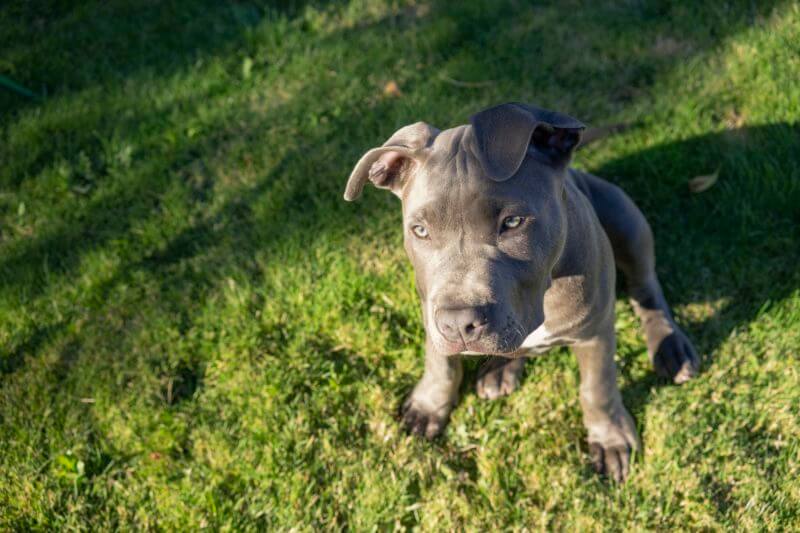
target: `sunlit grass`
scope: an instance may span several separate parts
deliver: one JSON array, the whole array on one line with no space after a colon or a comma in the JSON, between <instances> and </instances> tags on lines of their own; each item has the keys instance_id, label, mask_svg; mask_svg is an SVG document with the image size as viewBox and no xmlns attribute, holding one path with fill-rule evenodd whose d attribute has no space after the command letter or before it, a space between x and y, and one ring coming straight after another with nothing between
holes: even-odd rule
<instances>
[{"instance_id":1,"label":"sunlit grass","mask_svg":"<svg viewBox=\"0 0 800 533\"><path fill-rule=\"evenodd\" d=\"M41 103L0 92L0 528L303 529L669 529L791 530L800 528L800 232L800 90L796 82L800 52L800 10L792 2L569 2L533 6L517 2L445 2L255 3L184 2L149 6L120 1L87 4L18 2L0 7L0 71L48 97ZM635 318L621 295L618 310L620 384L645 444L629 482L619 489L596 478L589 467L577 398L577 368L568 350L559 350L529 363L523 388L508 399L486 404L471 392L476 363L469 364L461 402L443 439L427 444L402 433L396 410L422 371L422 329L411 270L402 252L399 207L393 196L370 189L356 205L341 201L345 178L360 155L404 125L423 119L441 128L465 122L471 112L508 99L526 101L572 114L593 125L632 122L633 128L579 152L575 164L624 186L644 210L656 233L659 272L677 316L703 353L703 374L682 388L669 385L652 374ZM720 169L719 182L705 194L689 195L687 180ZM394 80L400 94L383 91Z\"/></svg>"}]
</instances>

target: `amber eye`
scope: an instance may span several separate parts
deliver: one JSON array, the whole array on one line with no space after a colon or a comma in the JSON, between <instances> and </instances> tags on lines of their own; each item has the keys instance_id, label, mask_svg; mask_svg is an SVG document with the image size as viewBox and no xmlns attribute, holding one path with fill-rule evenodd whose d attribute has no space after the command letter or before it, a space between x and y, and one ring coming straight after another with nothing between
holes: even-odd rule
<instances>
[{"instance_id":1,"label":"amber eye","mask_svg":"<svg viewBox=\"0 0 800 533\"><path fill-rule=\"evenodd\" d=\"M414 225L412 228L413 233L420 239L424 239L428 238L428 231L424 226L420 225Z\"/></svg>"},{"instance_id":2,"label":"amber eye","mask_svg":"<svg viewBox=\"0 0 800 533\"><path fill-rule=\"evenodd\" d=\"M502 223L503 229L513 229L519 227L524 220L524 218L520 216L511 216L505 218Z\"/></svg>"}]
</instances>

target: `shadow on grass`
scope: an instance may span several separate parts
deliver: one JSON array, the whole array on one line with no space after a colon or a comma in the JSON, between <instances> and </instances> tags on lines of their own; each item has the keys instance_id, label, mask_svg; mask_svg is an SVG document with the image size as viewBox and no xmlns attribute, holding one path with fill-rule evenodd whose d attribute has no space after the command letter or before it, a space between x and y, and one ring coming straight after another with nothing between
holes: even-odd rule
<instances>
[{"instance_id":1,"label":"shadow on grass","mask_svg":"<svg viewBox=\"0 0 800 533\"><path fill-rule=\"evenodd\" d=\"M656 236L657 268L668 300L677 311L677 319L695 343L705 368L714 364L712 355L731 334L746 327L771 305L779 303L800 287L797 265L800 261L800 152L800 125L785 123L742 128L661 145L609 163L593 171L624 188L646 215ZM650 373L646 378L630 383L623 392L626 402L635 412L648 403L652 389L667 382ZM696 196L688 192L687 181L695 175L709 173L719 168L719 182L711 189Z\"/></svg>"},{"instance_id":2,"label":"shadow on grass","mask_svg":"<svg viewBox=\"0 0 800 533\"><path fill-rule=\"evenodd\" d=\"M3 52L2 68L11 70L16 81L50 97L63 95L99 86L113 86L128 77L147 72L154 76L166 76L212 56L232 55L241 60L247 51L247 41L256 26L264 20L276 17L294 18L308 4L323 6L328 0L233 1L181 1L151 6L125 0L106 2L94 1L78 3L55 0L41 0L36 2L12 1L5 3L0 14L0 48ZM37 103L0 90L0 116L17 111Z\"/></svg>"}]
</instances>

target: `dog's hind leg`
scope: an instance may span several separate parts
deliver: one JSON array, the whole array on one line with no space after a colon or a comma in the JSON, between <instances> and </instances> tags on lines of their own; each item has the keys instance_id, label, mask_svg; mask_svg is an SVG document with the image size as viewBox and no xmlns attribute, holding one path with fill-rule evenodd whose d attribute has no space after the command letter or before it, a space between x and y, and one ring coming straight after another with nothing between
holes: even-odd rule
<instances>
[{"instance_id":1,"label":"dog's hind leg","mask_svg":"<svg viewBox=\"0 0 800 533\"><path fill-rule=\"evenodd\" d=\"M699 368L699 360L695 350L688 338L675 323L655 271L655 259L653 234L645 217L634 203L619 187L589 174L573 171L572 176L576 184L589 199L612 245L617 268L623 272L629 297L636 313L640 317L646 338L649 356L657 373L679 384L695 376Z\"/></svg>"}]
</instances>

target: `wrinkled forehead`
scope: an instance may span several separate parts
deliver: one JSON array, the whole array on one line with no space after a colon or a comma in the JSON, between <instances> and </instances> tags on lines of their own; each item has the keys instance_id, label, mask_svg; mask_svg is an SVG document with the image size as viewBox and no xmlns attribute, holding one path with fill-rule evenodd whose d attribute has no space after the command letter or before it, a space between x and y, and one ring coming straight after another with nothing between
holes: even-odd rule
<instances>
[{"instance_id":1,"label":"wrinkled forehead","mask_svg":"<svg viewBox=\"0 0 800 533\"><path fill-rule=\"evenodd\" d=\"M525 179L531 169L536 175L539 165L535 161L527 162L518 174L507 181L499 182L492 180L484 170L477 155L477 146L471 125L464 125L441 132L435 139L428 158L416 174L403 201L403 209L407 215L423 210L454 211L481 206L480 212L494 212L510 204L516 204L520 207L531 204L542 191L537 191L536 180Z\"/></svg>"},{"instance_id":2,"label":"wrinkled forehead","mask_svg":"<svg viewBox=\"0 0 800 533\"><path fill-rule=\"evenodd\" d=\"M429 206L449 198L452 203L456 196L461 196L467 193L477 195L489 193L490 181L485 174L476 153L475 141L471 126L465 125L443 131L437 136L424 163L415 175L404 202L404 210L411 213L424 205Z\"/></svg>"},{"instance_id":3,"label":"wrinkled forehead","mask_svg":"<svg viewBox=\"0 0 800 533\"><path fill-rule=\"evenodd\" d=\"M423 167L434 173L456 176L463 178L468 177L483 177L484 172L477 155L477 146L472 126L468 125L461 125L441 132L435 139L431 149L431 154Z\"/></svg>"}]
</instances>

